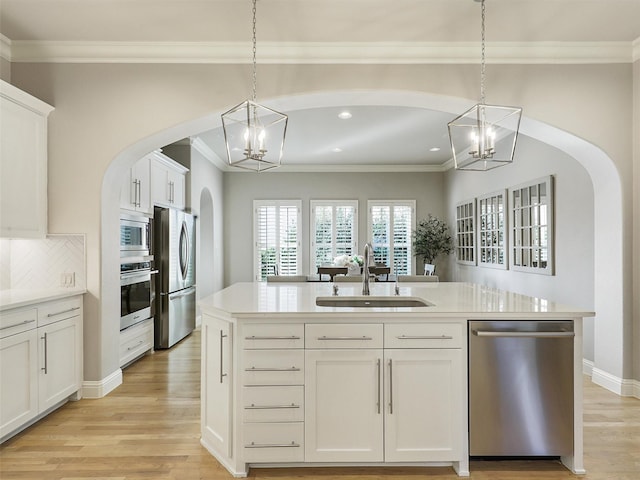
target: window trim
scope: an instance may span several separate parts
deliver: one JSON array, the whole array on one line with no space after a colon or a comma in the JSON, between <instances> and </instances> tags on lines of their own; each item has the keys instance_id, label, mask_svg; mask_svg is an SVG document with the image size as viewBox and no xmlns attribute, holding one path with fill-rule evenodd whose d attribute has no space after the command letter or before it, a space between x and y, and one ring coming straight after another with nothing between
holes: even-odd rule
<instances>
[{"instance_id":1,"label":"window trim","mask_svg":"<svg viewBox=\"0 0 640 480\"><path fill-rule=\"evenodd\" d=\"M316 248L315 241L315 219L316 221L315 210L318 207L331 207L333 215L332 236L332 249L334 259L336 255L336 232L335 213L337 207L354 207L354 220L352 240L352 245L353 255L358 254L359 206L359 202L356 198L349 200L310 200L309 217L309 271L311 275L316 273L315 257Z\"/></svg>"},{"instance_id":2,"label":"window trim","mask_svg":"<svg viewBox=\"0 0 640 480\"><path fill-rule=\"evenodd\" d=\"M477 238L476 242L477 248L477 262L478 266L500 269L504 270L508 269L509 263L509 256L508 227L509 223L508 194L506 189L502 189L477 197ZM501 228L492 229L490 228L482 229L482 223L481 219L482 213L481 202L496 197L502 197L503 224ZM482 261L482 249L487 248L491 249L492 245L483 246L481 237L483 232L492 233L490 232L502 232L503 241L501 246L498 242L495 248L502 251L502 256L503 262L501 263L490 261Z\"/></svg>"},{"instance_id":3,"label":"window trim","mask_svg":"<svg viewBox=\"0 0 640 480\"><path fill-rule=\"evenodd\" d=\"M553 175L549 175L514 186L509 188L509 195L508 199L509 207L509 229L510 235L509 256L510 268L515 271L548 275L554 275L554 259L555 255L554 234L554 179ZM517 222L515 221L516 213L527 207L532 206L517 207L513 198L516 191L522 192L523 190L538 186L544 184L547 192L547 200L546 204L547 210L547 262L544 268L539 267L518 265L515 260L517 248L524 248L516 243L518 237L515 232L519 228ZM531 225L530 228L536 228L536 225ZM530 247L535 250L535 244ZM525 230L521 226L519 230Z\"/></svg>"},{"instance_id":4,"label":"window trim","mask_svg":"<svg viewBox=\"0 0 640 480\"><path fill-rule=\"evenodd\" d=\"M288 200L253 200L253 276L255 281L262 281L260 268L261 264L260 259L260 253L258 247L258 229L259 231L257 210L261 207L268 207L273 206L278 208L283 207L288 207L292 206L296 208L297 212L297 236L296 241L297 245L296 266L296 270L300 275L302 264L302 254L301 247L302 243L301 238L303 234L302 229L302 200L298 199L292 199ZM279 253L279 249L277 249L277 263L280 264Z\"/></svg>"},{"instance_id":5,"label":"window trim","mask_svg":"<svg viewBox=\"0 0 640 480\"><path fill-rule=\"evenodd\" d=\"M410 207L411 211L411 225L409 231L409 235L410 255L408 261L409 270L407 274L414 274L415 266L413 247L413 233L416 228L416 199L411 200L367 200L367 237L365 241L372 241L373 233L372 207L377 206L390 206L388 207L401 206ZM393 262L393 245L390 245L390 259L392 263L390 266L392 273L395 273Z\"/></svg>"},{"instance_id":6,"label":"window trim","mask_svg":"<svg viewBox=\"0 0 640 480\"><path fill-rule=\"evenodd\" d=\"M457 203L455 207L456 209L456 240L455 244L456 262L460 264L474 266L476 265L477 254L476 249L477 242L476 235L476 199L471 199ZM460 246L460 238L463 236L468 236L473 242L473 246ZM460 207L464 208L466 206L470 206L471 214L466 216L460 216ZM471 228L469 229L460 230L461 223L465 220L470 220L471 224ZM462 249L471 253L471 259L469 260L460 258Z\"/></svg>"}]
</instances>

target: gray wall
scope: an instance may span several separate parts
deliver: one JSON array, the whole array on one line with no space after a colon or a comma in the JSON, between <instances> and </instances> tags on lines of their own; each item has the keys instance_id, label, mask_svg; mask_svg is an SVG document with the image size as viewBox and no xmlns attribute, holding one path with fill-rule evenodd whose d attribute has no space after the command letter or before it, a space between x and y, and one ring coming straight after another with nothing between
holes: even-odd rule
<instances>
[{"instance_id":1,"label":"gray wall","mask_svg":"<svg viewBox=\"0 0 640 480\"><path fill-rule=\"evenodd\" d=\"M225 243L226 247L225 262L225 286L240 281L253 281L253 215L252 210L253 200L276 199L302 199L302 263L303 273L309 273L309 201L324 199L358 199L359 225L358 239L360 252L367 239L367 200L416 200L416 220L424 219L429 213L442 217L446 211L444 204L444 179L442 173L267 173L258 175L249 173L225 173Z\"/></svg>"},{"instance_id":2,"label":"gray wall","mask_svg":"<svg viewBox=\"0 0 640 480\"><path fill-rule=\"evenodd\" d=\"M450 171L446 173L448 216L450 224L454 225L456 203L513 186L548 175L553 175L555 184L555 236L555 275L545 275L458 264L453 255L450 259L451 277L457 281L468 281L539 297L587 309L594 309L594 196L592 182L587 172L576 160L550 146L521 135L518 142L514 163L488 172ZM594 330L593 319L587 319L585 323L584 358L594 361Z\"/></svg>"}]
</instances>

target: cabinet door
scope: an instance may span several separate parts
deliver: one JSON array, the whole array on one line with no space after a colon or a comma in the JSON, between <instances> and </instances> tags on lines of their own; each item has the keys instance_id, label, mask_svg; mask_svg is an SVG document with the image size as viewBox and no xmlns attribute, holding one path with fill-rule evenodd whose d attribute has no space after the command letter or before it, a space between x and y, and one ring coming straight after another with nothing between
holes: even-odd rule
<instances>
[{"instance_id":1,"label":"cabinet door","mask_svg":"<svg viewBox=\"0 0 640 480\"><path fill-rule=\"evenodd\" d=\"M138 182L139 188L139 192L136 211L146 213L153 213L152 210L150 182L150 160L147 156L135 163L132 169L132 175Z\"/></svg>"},{"instance_id":2,"label":"cabinet door","mask_svg":"<svg viewBox=\"0 0 640 480\"><path fill-rule=\"evenodd\" d=\"M459 349L409 349L399 350L385 350L385 462L420 461L451 461L458 460L461 453L462 425L461 397L462 391L461 353Z\"/></svg>"},{"instance_id":3,"label":"cabinet door","mask_svg":"<svg viewBox=\"0 0 640 480\"><path fill-rule=\"evenodd\" d=\"M305 358L305 462L366 462L383 460L382 365L382 349L371 349L369 350L306 350Z\"/></svg>"},{"instance_id":4,"label":"cabinet door","mask_svg":"<svg viewBox=\"0 0 640 480\"><path fill-rule=\"evenodd\" d=\"M0 236L18 238L44 238L47 232L47 130L46 117L4 96L5 87L3 83L3 95L0 100Z\"/></svg>"},{"instance_id":5,"label":"cabinet door","mask_svg":"<svg viewBox=\"0 0 640 480\"><path fill-rule=\"evenodd\" d=\"M206 380L202 383L201 404L201 429L204 441L208 448L212 449L224 458L229 459L232 455L232 383L232 347L231 329L229 323L218 320L203 313L202 326L202 378Z\"/></svg>"},{"instance_id":6,"label":"cabinet door","mask_svg":"<svg viewBox=\"0 0 640 480\"><path fill-rule=\"evenodd\" d=\"M37 415L38 411L38 384L37 330L32 330L0 339L0 438L11 432Z\"/></svg>"},{"instance_id":7,"label":"cabinet door","mask_svg":"<svg viewBox=\"0 0 640 480\"><path fill-rule=\"evenodd\" d=\"M39 409L42 411L65 399L80 389L82 380L82 317L78 316L47 325L37 329L39 340Z\"/></svg>"},{"instance_id":8,"label":"cabinet door","mask_svg":"<svg viewBox=\"0 0 640 480\"><path fill-rule=\"evenodd\" d=\"M185 175L175 171L169 170L168 173L169 190L170 194L170 200L171 204L174 208L181 209L185 209Z\"/></svg>"}]
</instances>

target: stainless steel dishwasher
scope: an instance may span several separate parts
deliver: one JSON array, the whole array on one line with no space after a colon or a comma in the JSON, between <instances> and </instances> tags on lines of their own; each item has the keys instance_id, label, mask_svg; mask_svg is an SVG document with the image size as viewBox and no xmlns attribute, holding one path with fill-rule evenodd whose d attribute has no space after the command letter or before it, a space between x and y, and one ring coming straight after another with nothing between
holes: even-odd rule
<instances>
[{"instance_id":1,"label":"stainless steel dishwasher","mask_svg":"<svg viewBox=\"0 0 640 480\"><path fill-rule=\"evenodd\" d=\"M469 321L469 456L556 456L571 455L573 451L573 353L574 332L572 321Z\"/></svg>"}]
</instances>

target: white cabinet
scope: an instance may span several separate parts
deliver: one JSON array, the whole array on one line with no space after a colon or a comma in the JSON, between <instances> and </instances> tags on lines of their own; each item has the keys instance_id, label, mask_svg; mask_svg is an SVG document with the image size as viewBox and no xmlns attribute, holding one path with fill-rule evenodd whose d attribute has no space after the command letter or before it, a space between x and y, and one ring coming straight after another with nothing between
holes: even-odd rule
<instances>
[{"instance_id":1,"label":"white cabinet","mask_svg":"<svg viewBox=\"0 0 640 480\"><path fill-rule=\"evenodd\" d=\"M47 117L54 108L0 79L0 236L16 238L44 238L47 232Z\"/></svg>"},{"instance_id":2,"label":"white cabinet","mask_svg":"<svg viewBox=\"0 0 640 480\"><path fill-rule=\"evenodd\" d=\"M153 206L151 202L150 185L150 157L146 156L135 163L125 174L121 188L120 208L148 214L153 214Z\"/></svg>"},{"instance_id":3,"label":"white cabinet","mask_svg":"<svg viewBox=\"0 0 640 480\"><path fill-rule=\"evenodd\" d=\"M343 349L339 350L330 349L326 350L306 350L305 355L306 376L305 381L305 462L374 462L383 460L382 370L381 365L383 356L381 349L361 350Z\"/></svg>"},{"instance_id":4,"label":"white cabinet","mask_svg":"<svg viewBox=\"0 0 640 480\"><path fill-rule=\"evenodd\" d=\"M151 172L151 196L153 204L166 207L170 207L182 210L185 208L186 193L185 189L186 183L186 175L188 169L164 155L158 152L152 153Z\"/></svg>"},{"instance_id":5,"label":"white cabinet","mask_svg":"<svg viewBox=\"0 0 640 480\"><path fill-rule=\"evenodd\" d=\"M0 438L5 439L71 397L79 398L82 382L82 325L83 319L82 296L75 296L65 299L37 304L30 307L6 311L0 314Z\"/></svg>"},{"instance_id":6,"label":"white cabinet","mask_svg":"<svg viewBox=\"0 0 640 480\"><path fill-rule=\"evenodd\" d=\"M80 318L77 314L76 316L38 328L39 346L39 410L44 411L78 391L82 381L82 363L81 346L82 342Z\"/></svg>"},{"instance_id":7,"label":"white cabinet","mask_svg":"<svg viewBox=\"0 0 640 480\"><path fill-rule=\"evenodd\" d=\"M0 339L0 438L15 430L38 415L38 367L37 333L35 328L28 331Z\"/></svg>"},{"instance_id":8,"label":"white cabinet","mask_svg":"<svg viewBox=\"0 0 640 480\"><path fill-rule=\"evenodd\" d=\"M460 432L462 427L461 414L461 356L459 350L435 349L411 349L397 350L385 350L385 462L435 461L452 461L459 460L461 448Z\"/></svg>"},{"instance_id":9,"label":"white cabinet","mask_svg":"<svg viewBox=\"0 0 640 480\"><path fill-rule=\"evenodd\" d=\"M223 463L232 457L232 424L233 420L232 393L233 378L232 373L232 331L229 323L217 319L209 315L203 314L202 319L202 361L201 365L202 376L208 380L202 384L201 401L201 426L203 441L209 449L213 450Z\"/></svg>"}]
</instances>

